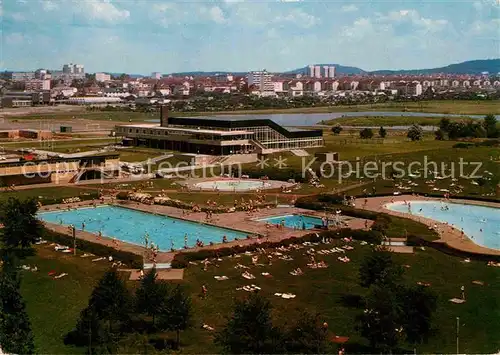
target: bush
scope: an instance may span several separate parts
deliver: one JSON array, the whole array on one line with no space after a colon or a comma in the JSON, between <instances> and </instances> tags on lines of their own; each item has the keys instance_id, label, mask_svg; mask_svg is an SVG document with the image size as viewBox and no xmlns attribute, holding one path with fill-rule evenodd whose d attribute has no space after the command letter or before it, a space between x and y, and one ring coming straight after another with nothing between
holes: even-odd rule
<instances>
[{"instance_id":1,"label":"bush","mask_svg":"<svg viewBox=\"0 0 500 355\"><path fill-rule=\"evenodd\" d=\"M452 148L463 149L467 149L475 146L475 144L469 143L460 142L453 145Z\"/></svg>"},{"instance_id":2,"label":"bush","mask_svg":"<svg viewBox=\"0 0 500 355\"><path fill-rule=\"evenodd\" d=\"M372 129L368 128L364 128L366 129L362 129L359 134L361 139L371 139L373 136L374 135Z\"/></svg>"},{"instance_id":3,"label":"bush","mask_svg":"<svg viewBox=\"0 0 500 355\"><path fill-rule=\"evenodd\" d=\"M143 259L142 255L135 254L130 252L117 250L111 247L77 238L77 249L100 256L112 256L116 260L120 261L132 268L143 268ZM43 231L42 238L49 241L68 246L73 246L73 238L70 236L52 231L44 228Z\"/></svg>"},{"instance_id":4,"label":"bush","mask_svg":"<svg viewBox=\"0 0 500 355\"><path fill-rule=\"evenodd\" d=\"M415 124L408 129L407 136L411 141L414 141L421 140L423 136L423 131L421 127L419 125Z\"/></svg>"}]
</instances>

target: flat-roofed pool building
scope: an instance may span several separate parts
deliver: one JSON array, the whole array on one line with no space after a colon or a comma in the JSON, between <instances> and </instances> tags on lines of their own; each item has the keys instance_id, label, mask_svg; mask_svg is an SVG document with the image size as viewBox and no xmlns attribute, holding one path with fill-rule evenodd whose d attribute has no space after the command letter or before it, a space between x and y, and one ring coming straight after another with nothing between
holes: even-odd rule
<instances>
[{"instance_id":1,"label":"flat-roofed pool building","mask_svg":"<svg viewBox=\"0 0 500 355\"><path fill-rule=\"evenodd\" d=\"M193 153L216 155L224 155L248 153L265 153L273 151L315 147L321 147L324 143L322 130L310 130L284 127L268 119L240 117L169 117L162 108L161 124L139 124L119 125L115 127L116 135L121 137L135 145L144 145L149 147Z\"/></svg>"}]
</instances>

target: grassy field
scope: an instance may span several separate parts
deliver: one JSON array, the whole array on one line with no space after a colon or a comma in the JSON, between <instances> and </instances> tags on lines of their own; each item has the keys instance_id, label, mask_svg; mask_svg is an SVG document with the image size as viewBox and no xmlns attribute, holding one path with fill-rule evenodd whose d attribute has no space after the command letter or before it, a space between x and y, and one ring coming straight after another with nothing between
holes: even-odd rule
<instances>
[{"instance_id":1,"label":"grassy field","mask_svg":"<svg viewBox=\"0 0 500 355\"><path fill-rule=\"evenodd\" d=\"M439 126L441 118L439 117L423 117L401 116L361 116L357 117L343 117L322 122L322 124L332 125L351 126L355 127L358 126L390 127L395 126L409 126L415 124L423 126ZM467 118L450 118L450 121L455 122L466 122Z\"/></svg>"},{"instance_id":2,"label":"grassy field","mask_svg":"<svg viewBox=\"0 0 500 355\"><path fill-rule=\"evenodd\" d=\"M184 282L192 296L194 309L193 328L183 333L181 337L182 353L215 353L220 350L213 344L213 333L202 329L201 325L205 323L219 329L224 325L235 299L245 297L246 291L237 291L236 288L252 283L262 288L261 293L272 301L275 316L280 324L290 323L304 310L318 313L329 325L329 329L333 334L351 337L346 350L366 344L355 328L355 316L363 311L363 305L350 304L347 300L366 294L366 290L358 285L358 268L368 248L354 242L355 249L347 253L352 262L345 264L337 260L338 254L316 256L317 261L323 260L330 266L326 269L309 269L306 265L308 258L303 249L287 253L295 260L284 261L274 257L272 266L251 266L250 272L256 276L256 280L248 281L239 276L243 272L233 267L238 263L250 266L250 256L244 255L237 259L225 258L215 266L209 266L208 272L203 271L201 266L191 266L186 270ZM456 316L460 317L460 349L462 353L492 353L500 348L500 295L499 270L482 262L463 263L461 259L449 256L430 249L424 251L419 249L412 255L395 255L395 259L402 264L409 265L405 272L405 281L411 285L419 281L429 283L438 296L438 308L433 321L434 335L427 344L417 346L418 353L455 353ZM84 353L86 349L78 349L64 345L62 338L75 325L80 310L85 307L91 290L105 269L107 264L93 263L89 260L65 254L57 253L45 246L38 248L38 255L29 259L24 263L38 266L39 272L23 274L22 291L33 326L38 353ZM463 284L466 288L467 302L461 305L450 303L448 299L460 296L460 288ZM67 277L55 281L46 275L50 270L69 273ZM289 292L297 295L296 299L286 300L274 296L274 292ZM203 300L199 297L202 284L208 287L208 298ZM297 267L301 267L305 275L297 277L288 273ZM227 281L214 281L216 274L230 277ZM320 246L315 250L330 249L334 245ZM474 280L484 281L484 286L472 284ZM269 272L273 277L261 277L261 272ZM407 350L412 351L412 346L402 344Z\"/></svg>"},{"instance_id":3,"label":"grassy field","mask_svg":"<svg viewBox=\"0 0 500 355\"><path fill-rule=\"evenodd\" d=\"M437 100L433 101L411 102L395 102L337 106L324 106L290 109L273 109L226 111L218 112L178 112L172 111L172 115L179 117L186 116L199 116L245 114L258 114L317 113L344 112L383 111L404 111L438 113L469 114L475 114L479 115L493 113L499 114L500 110L498 101L476 100ZM110 121L144 121L158 118L158 113L131 112L119 111L84 111L80 112L60 112L37 114L15 117L18 120L51 119L66 119L68 120L81 118L93 120Z\"/></svg>"},{"instance_id":4,"label":"grassy field","mask_svg":"<svg viewBox=\"0 0 500 355\"><path fill-rule=\"evenodd\" d=\"M65 198L82 196L96 191L92 189L79 188L67 186L55 186L53 187L49 187L29 189L16 189L13 191L0 191L0 203L1 203L11 197L22 199L31 198L35 198L39 199L42 203L46 200L51 199L60 199Z\"/></svg>"},{"instance_id":5,"label":"grassy field","mask_svg":"<svg viewBox=\"0 0 500 355\"><path fill-rule=\"evenodd\" d=\"M65 153L69 151L75 151L76 149L80 149L80 151L86 151L98 149L110 144L115 143L115 138L101 138L85 139L69 139L59 140L43 141L35 140L19 142L0 142L0 147L7 149L32 148L36 149L57 151Z\"/></svg>"}]
</instances>

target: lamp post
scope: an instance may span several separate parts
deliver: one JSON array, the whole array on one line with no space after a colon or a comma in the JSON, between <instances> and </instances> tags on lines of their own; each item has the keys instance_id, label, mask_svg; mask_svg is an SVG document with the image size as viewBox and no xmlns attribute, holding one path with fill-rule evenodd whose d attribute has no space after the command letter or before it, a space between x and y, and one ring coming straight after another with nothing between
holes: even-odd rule
<instances>
[{"instance_id":1,"label":"lamp post","mask_svg":"<svg viewBox=\"0 0 500 355\"><path fill-rule=\"evenodd\" d=\"M456 322L457 320L456 327L456 354L458 355L459 353L459 336L460 318L458 317L456 317Z\"/></svg>"},{"instance_id":2,"label":"lamp post","mask_svg":"<svg viewBox=\"0 0 500 355\"><path fill-rule=\"evenodd\" d=\"M72 228L72 231L73 243L74 241L73 246L74 255L75 257L77 253L76 248L76 230L75 226L70 227Z\"/></svg>"}]
</instances>

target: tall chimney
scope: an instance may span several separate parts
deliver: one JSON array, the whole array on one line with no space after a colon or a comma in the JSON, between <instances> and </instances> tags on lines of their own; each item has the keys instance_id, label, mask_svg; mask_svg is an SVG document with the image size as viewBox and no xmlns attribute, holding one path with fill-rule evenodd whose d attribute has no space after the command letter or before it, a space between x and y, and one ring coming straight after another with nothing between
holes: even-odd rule
<instances>
[{"instance_id":1,"label":"tall chimney","mask_svg":"<svg viewBox=\"0 0 500 355\"><path fill-rule=\"evenodd\" d=\"M160 108L160 126L163 127L167 127L168 125L168 110L167 106L163 105Z\"/></svg>"}]
</instances>

